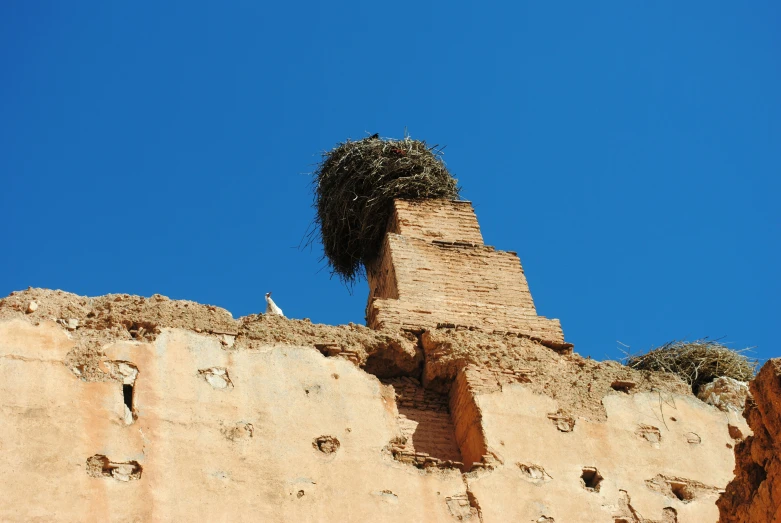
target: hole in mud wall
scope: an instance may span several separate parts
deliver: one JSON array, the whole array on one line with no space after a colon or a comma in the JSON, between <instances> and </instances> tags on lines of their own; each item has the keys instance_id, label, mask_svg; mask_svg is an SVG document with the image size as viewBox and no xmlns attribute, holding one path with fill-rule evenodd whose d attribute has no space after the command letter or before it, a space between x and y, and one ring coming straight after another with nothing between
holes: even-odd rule
<instances>
[{"instance_id":1,"label":"hole in mud wall","mask_svg":"<svg viewBox=\"0 0 781 523\"><path fill-rule=\"evenodd\" d=\"M694 495L693 491L690 486L685 483L675 482L670 482L669 484L672 492L675 497L685 503L690 501L694 499Z\"/></svg>"},{"instance_id":2,"label":"hole in mud wall","mask_svg":"<svg viewBox=\"0 0 781 523\"><path fill-rule=\"evenodd\" d=\"M518 465L524 478L528 481L538 484L549 481L553 478L546 472L544 468L538 465L518 463Z\"/></svg>"},{"instance_id":3,"label":"hole in mud wall","mask_svg":"<svg viewBox=\"0 0 781 523\"><path fill-rule=\"evenodd\" d=\"M595 492L599 492L601 483L604 478L601 475L598 470L594 467L584 467L582 471L581 479L582 485L585 489Z\"/></svg>"},{"instance_id":4,"label":"hole in mud wall","mask_svg":"<svg viewBox=\"0 0 781 523\"><path fill-rule=\"evenodd\" d=\"M324 454L329 455L334 453L340 448L340 443L338 439L332 436L321 436L313 439L313 447L320 452Z\"/></svg>"},{"instance_id":5,"label":"hole in mud wall","mask_svg":"<svg viewBox=\"0 0 781 523\"><path fill-rule=\"evenodd\" d=\"M134 385L139 373L138 369L134 364L124 361L106 361L105 364L108 369L111 376L121 381L124 409L123 419L126 425L132 424L136 418L134 407Z\"/></svg>"},{"instance_id":6,"label":"hole in mud wall","mask_svg":"<svg viewBox=\"0 0 781 523\"><path fill-rule=\"evenodd\" d=\"M623 380L617 380L611 383L611 388L619 392L628 393L637 386L634 382Z\"/></svg>"},{"instance_id":7,"label":"hole in mud wall","mask_svg":"<svg viewBox=\"0 0 781 523\"><path fill-rule=\"evenodd\" d=\"M123 384L123 395L124 403L127 409L133 412L133 384Z\"/></svg>"},{"instance_id":8,"label":"hole in mud wall","mask_svg":"<svg viewBox=\"0 0 781 523\"><path fill-rule=\"evenodd\" d=\"M137 461L121 462L111 462L105 455L97 454L87 459L86 466L86 471L89 476L97 478L110 478L124 482L141 479L142 467Z\"/></svg>"},{"instance_id":9,"label":"hole in mud wall","mask_svg":"<svg viewBox=\"0 0 781 523\"><path fill-rule=\"evenodd\" d=\"M397 460L415 465L421 468L450 466L463 467L463 459L456 439L453 421L450 414L447 395L424 389L418 380L408 377L382 379L384 384L393 386L396 398L399 424L403 436L402 439L393 443L392 453Z\"/></svg>"},{"instance_id":10,"label":"hole in mud wall","mask_svg":"<svg viewBox=\"0 0 781 523\"><path fill-rule=\"evenodd\" d=\"M739 427L735 426L736 425L729 424L728 427L729 434L732 439L737 440L741 440L745 437Z\"/></svg>"},{"instance_id":11,"label":"hole in mud wall","mask_svg":"<svg viewBox=\"0 0 781 523\"><path fill-rule=\"evenodd\" d=\"M154 341L159 331L156 324L148 322L141 322L125 321L123 323L128 332L133 339L141 341Z\"/></svg>"},{"instance_id":12,"label":"hole in mud wall","mask_svg":"<svg viewBox=\"0 0 781 523\"><path fill-rule=\"evenodd\" d=\"M380 379L387 379L396 377L406 373L400 370L396 362L390 357L383 357L384 351L377 351L374 353L369 355L363 368L367 373L375 375Z\"/></svg>"}]
</instances>

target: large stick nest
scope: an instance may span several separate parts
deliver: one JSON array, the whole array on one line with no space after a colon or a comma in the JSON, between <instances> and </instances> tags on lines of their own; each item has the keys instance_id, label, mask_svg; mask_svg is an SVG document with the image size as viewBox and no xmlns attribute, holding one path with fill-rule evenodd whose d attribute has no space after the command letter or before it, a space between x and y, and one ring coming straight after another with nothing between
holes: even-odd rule
<instances>
[{"instance_id":1,"label":"large stick nest","mask_svg":"<svg viewBox=\"0 0 781 523\"><path fill-rule=\"evenodd\" d=\"M350 285L362 276L365 265L375 259L381 246L387 222L392 211L393 199L457 199L459 195L458 183L447 170L442 159L442 149L430 147L424 142L407 138L401 140L381 139L375 136L357 141L346 141L324 155L314 174L315 226L310 242L320 236L326 258L333 273Z\"/></svg>"},{"instance_id":2,"label":"large stick nest","mask_svg":"<svg viewBox=\"0 0 781 523\"><path fill-rule=\"evenodd\" d=\"M748 381L754 377L758 361L751 359L744 354L748 349L739 350L731 349L720 343L706 338L693 341L672 341L641 355L630 355L624 360L627 366L640 370L662 371L675 373L691 386L695 394L701 385L708 383L718 377L725 376L741 381Z\"/></svg>"}]
</instances>

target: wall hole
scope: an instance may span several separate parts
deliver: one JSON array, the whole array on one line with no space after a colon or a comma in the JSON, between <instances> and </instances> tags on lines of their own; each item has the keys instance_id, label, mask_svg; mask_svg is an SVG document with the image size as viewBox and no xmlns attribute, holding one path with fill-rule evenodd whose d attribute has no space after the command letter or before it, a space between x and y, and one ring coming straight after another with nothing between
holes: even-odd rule
<instances>
[{"instance_id":1,"label":"wall hole","mask_svg":"<svg viewBox=\"0 0 781 523\"><path fill-rule=\"evenodd\" d=\"M611 388L614 390L625 393L629 393L632 389L636 387L636 384L633 382L625 380L617 380L611 383Z\"/></svg>"},{"instance_id":2,"label":"wall hole","mask_svg":"<svg viewBox=\"0 0 781 523\"><path fill-rule=\"evenodd\" d=\"M132 363L125 361L118 360L116 361L106 361L104 363L110 375L122 384L123 408L124 412L122 416L126 425L132 424L136 418L134 407L134 385L139 373L138 368Z\"/></svg>"},{"instance_id":3,"label":"wall hole","mask_svg":"<svg viewBox=\"0 0 781 523\"><path fill-rule=\"evenodd\" d=\"M86 466L86 471L89 476L99 478L111 478L116 480L125 482L140 479L142 471L141 465L137 461L121 462L111 462L105 455L97 454L87 459Z\"/></svg>"},{"instance_id":4,"label":"wall hole","mask_svg":"<svg viewBox=\"0 0 781 523\"><path fill-rule=\"evenodd\" d=\"M553 478L539 465L518 463L518 465L525 479L534 483L540 483L548 481Z\"/></svg>"},{"instance_id":5,"label":"wall hole","mask_svg":"<svg viewBox=\"0 0 781 523\"><path fill-rule=\"evenodd\" d=\"M133 388L134 388L132 384L123 384L122 389L123 387L123 395L124 403L128 410L133 411Z\"/></svg>"},{"instance_id":6,"label":"wall hole","mask_svg":"<svg viewBox=\"0 0 781 523\"><path fill-rule=\"evenodd\" d=\"M588 490L595 492L599 492L601 483L604 478L601 475L595 467L584 467L582 470L581 480L582 486Z\"/></svg>"},{"instance_id":7,"label":"wall hole","mask_svg":"<svg viewBox=\"0 0 781 523\"><path fill-rule=\"evenodd\" d=\"M737 440L741 440L745 437L739 427L735 426L736 425L729 424L728 427L729 434L732 439Z\"/></svg>"},{"instance_id":8,"label":"wall hole","mask_svg":"<svg viewBox=\"0 0 781 523\"><path fill-rule=\"evenodd\" d=\"M691 488L686 483L676 482L670 482L669 484L673 495L681 501L685 503L694 499L694 494Z\"/></svg>"},{"instance_id":9,"label":"wall hole","mask_svg":"<svg viewBox=\"0 0 781 523\"><path fill-rule=\"evenodd\" d=\"M340 443L338 439L332 436L323 435L325 436L316 437L313 441L313 447L317 450L325 454L332 454L336 452L340 447Z\"/></svg>"},{"instance_id":10,"label":"wall hole","mask_svg":"<svg viewBox=\"0 0 781 523\"><path fill-rule=\"evenodd\" d=\"M154 341L159 331L156 324L148 322L134 322L125 320L123 323L129 334L134 340L150 341Z\"/></svg>"},{"instance_id":11,"label":"wall hole","mask_svg":"<svg viewBox=\"0 0 781 523\"><path fill-rule=\"evenodd\" d=\"M451 414L448 395L424 388L417 379L409 377L382 379L383 384L392 386L398 414L397 420L401 431L401 438L390 444L390 450L393 457L398 461L411 464L418 468L463 467L464 463L456 433L454 418ZM473 423L464 422L462 425L472 427ZM463 397L461 401L467 404L469 398ZM473 460L481 459L477 451ZM462 396L467 396L466 391L462 391Z\"/></svg>"}]
</instances>

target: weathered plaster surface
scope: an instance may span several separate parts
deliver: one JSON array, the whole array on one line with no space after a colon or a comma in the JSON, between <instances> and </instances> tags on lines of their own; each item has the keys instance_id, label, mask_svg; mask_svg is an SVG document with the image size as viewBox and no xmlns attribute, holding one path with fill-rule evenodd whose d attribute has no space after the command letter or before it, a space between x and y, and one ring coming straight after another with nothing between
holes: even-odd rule
<instances>
[{"instance_id":1,"label":"weathered plaster surface","mask_svg":"<svg viewBox=\"0 0 781 523\"><path fill-rule=\"evenodd\" d=\"M227 350L216 337L165 327L153 342L118 341L103 347L104 371L119 361L138 369L133 385L131 419L126 416L122 382L85 382L62 362L75 342L63 326L45 321L35 327L24 319L0 320L0 405L4 418L0 433L0 465L3 498L14 502L0 504L0 521L485 521L663 521L665 507L674 508L679 522L717 521L716 497L730 479L733 461L728 424L743 423L691 396L616 392L603 398L607 422L577 418L571 432L562 432L550 415L560 409L556 401L516 382L474 396L469 413L454 416L457 425L476 424L469 441L493 456L488 464L465 474L458 468L422 468L392 459L388 449L403 433L392 389L343 358L327 358L311 347L265 346L250 350ZM694 499L683 503L656 476L695 482ZM598 493L584 489L580 480L584 467L595 467L603 479ZM102 455L122 473L88 471L88 459ZM659 428L660 441L637 435L639 426ZM126 474L138 463L140 478ZM223 378L207 379L211 370ZM660 488L647 485L656 478ZM700 443L690 443L695 432Z\"/></svg>"},{"instance_id":2,"label":"weathered plaster surface","mask_svg":"<svg viewBox=\"0 0 781 523\"><path fill-rule=\"evenodd\" d=\"M165 329L154 343L120 342L106 348L107 359L130 361L139 368L134 397L137 420L126 425L121 383L84 383L58 361L37 361L42 354L56 354L62 359L69 348L67 334L52 323L34 327L21 320L0 323L0 401L5 422L0 430L0 469L4 477L3 498L0 521L212 521L452 521L446 498L466 493L459 470L425 472L393 461L383 450L398 433L395 405L384 396L379 380L340 358L327 359L311 348L279 347L233 353L223 350L215 339L178 329ZM89 476L85 469L86 460L97 453L119 462L137 461L143 467L140 479L126 482ZM199 369L226 367L233 387L216 389L199 375ZM340 447L328 456L313 446L313 441L322 435L338 438Z\"/></svg>"},{"instance_id":3,"label":"weathered plaster surface","mask_svg":"<svg viewBox=\"0 0 781 523\"><path fill-rule=\"evenodd\" d=\"M558 411L558 404L550 398L535 394L522 385L508 385L502 391L478 396L477 403L481 409L488 447L495 451L504 464L490 473L482 473L468 482L481 508L484 522L519 521L536 521L544 516L560 521L612 521L629 515L622 508L621 491L627 492L636 513L650 520L662 520L664 507L671 507L676 511L679 522L718 521L718 510L714 502L733 474L723 465L733 460L727 420L724 413L691 397L679 395L662 396L651 393L624 394L617 392L604 398L608 419L602 424L578 418L572 432L561 432L547 415ZM714 488L697 492L693 500L684 502L673 496L653 491L646 483L661 474L666 477L690 480ZM581 486L582 469L595 467L603 478L598 493ZM661 439L657 442L648 440L637 432L641 426L658 428ZM535 465L546 473L540 478L530 478L520 465ZM691 433L697 433L701 443L689 443ZM738 417L732 423L743 423Z\"/></svg>"}]
</instances>

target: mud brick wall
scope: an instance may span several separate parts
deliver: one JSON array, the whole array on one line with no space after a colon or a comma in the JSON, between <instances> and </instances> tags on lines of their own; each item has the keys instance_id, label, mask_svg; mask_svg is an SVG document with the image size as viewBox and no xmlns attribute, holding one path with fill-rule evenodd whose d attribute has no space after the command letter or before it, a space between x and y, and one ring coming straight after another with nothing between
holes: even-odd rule
<instances>
[{"instance_id":1,"label":"mud brick wall","mask_svg":"<svg viewBox=\"0 0 781 523\"><path fill-rule=\"evenodd\" d=\"M396 201L382 250L376 262L367 268L371 295L367 307L367 321L370 327L377 329L396 327L415 329L445 325L463 326L488 331L511 331L554 342L564 342L559 321L538 316L520 261L515 253L500 251L484 245L473 209L468 202L435 200L423 202Z\"/></svg>"},{"instance_id":2,"label":"mud brick wall","mask_svg":"<svg viewBox=\"0 0 781 523\"><path fill-rule=\"evenodd\" d=\"M386 385L393 385L399 416L398 420L405 442L396 449L410 458L414 457L424 465L427 457L429 462L433 461L462 463L461 453L455 437L454 427L450 414L447 395L424 389L418 380L408 377L383 380Z\"/></svg>"},{"instance_id":3,"label":"mud brick wall","mask_svg":"<svg viewBox=\"0 0 781 523\"><path fill-rule=\"evenodd\" d=\"M415 238L429 241L434 240L449 242L459 242L483 245L483 239L475 213L470 202L462 201L453 201L431 200L415 202L397 199L394 203L394 212L388 225L387 232L395 233L410 238Z\"/></svg>"},{"instance_id":4,"label":"mud brick wall","mask_svg":"<svg viewBox=\"0 0 781 523\"><path fill-rule=\"evenodd\" d=\"M456 439L461 450L467 470L471 468L473 464L481 462L483 456L487 453L486 440L481 424L481 415L474 398L477 393L490 392L482 386L482 378L476 367L471 366L459 373L450 390L450 407L453 414Z\"/></svg>"},{"instance_id":5,"label":"mud brick wall","mask_svg":"<svg viewBox=\"0 0 781 523\"><path fill-rule=\"evenodd\" d=\"M29 289L0 300L0 474L7 478L0 510L0 522L55 521L330 521L392 523L403 521L501 523L508 521L716 523L720 514L715 501L733 476L733 446L738 452L739 479L728 488L732 521L776 521L778 504L781 362L762 371L752 388L756 404L747 410L755 436L737 413L722 412L659 376L643 385L635 371L555 351L529 340L460 329L433 329L420 336L417 351L408 333L378 332L357 325L327 326L304 321L254 315L234 320L227 311L198 303L120 295L89 298L45 289ZM607 385L619 377L633 378L639 386L621 391ZM420 365L433 372L425 388L418 380Z\"/></svg>"}]
</instances>

